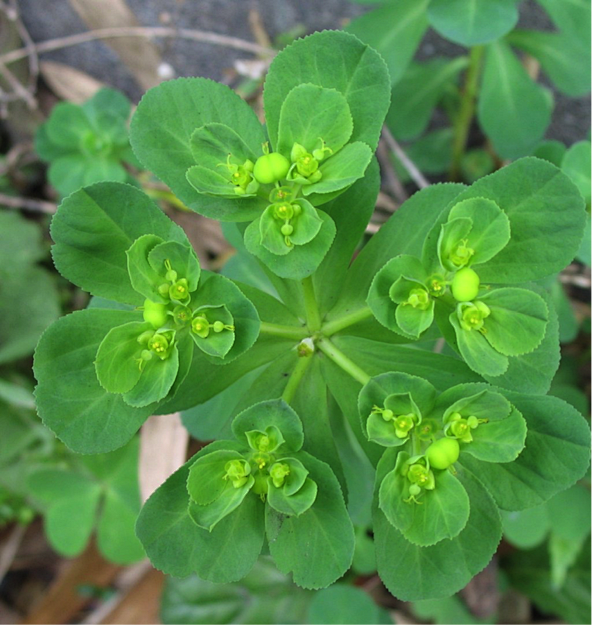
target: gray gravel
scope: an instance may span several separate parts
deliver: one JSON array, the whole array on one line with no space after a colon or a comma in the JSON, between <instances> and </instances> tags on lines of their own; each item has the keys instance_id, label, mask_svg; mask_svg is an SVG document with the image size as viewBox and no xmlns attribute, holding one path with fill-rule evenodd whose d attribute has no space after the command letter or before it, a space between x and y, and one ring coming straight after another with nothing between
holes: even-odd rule
<instances>
[{"instance_id":1,"label":"gray gravel","mask_svg":"<svg viewBox=\"0 0 592 625\"><path fill-rule=\"evenodd\" d=\"M301 23L306 32L340 27L349 19L369 10L368 6L354 4L345 0L226 0L126 0L142 25L162 25L169 20L181 28L197 28L250 40L254 39L247 19L250 8L258 10L268 33L274 37ZM159 42L163 59L172 66L177 76L204 76L218 80L224 80L235 59L250 57L229 49L185 40L168 38ZM127 69L109 47L100 42L91 42L44 55L43 57L73 66L126 92L130 98L137 101L142 92ZM35 42L69 35L87 29L66 0L19 0L25 23ZM556 107L547 137L564 141L568 145L585 137L590 127L590 97L572 99L556 93ZM419 58L428 58L434 55L456 55L463 49L444 40L432 31L420 45ZM528 0L521 5L521 27L551 30L551 24L543 10L532 0ZM39 11L41 4L48 10Z\"/></svg>"}]
</instances>

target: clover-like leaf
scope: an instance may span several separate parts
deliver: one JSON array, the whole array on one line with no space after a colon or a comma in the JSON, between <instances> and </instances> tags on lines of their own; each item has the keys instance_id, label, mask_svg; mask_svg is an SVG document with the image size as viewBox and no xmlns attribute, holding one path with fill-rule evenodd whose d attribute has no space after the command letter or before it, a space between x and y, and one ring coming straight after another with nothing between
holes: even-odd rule
<instances>
[{"instance_id":1,"label":"clover-like leaf","mask_svg":"<svg viewBox=\"0 0 592 625\"><path fill-rule=\"evenodd\" d=\"M318 493L311 507L300 515L286 516L279 513L268 505L266 511L266 532L271 554L279 570L285 573L292 572L295 583L305 588L321 588L329 585L344 574L351 565L355 543L353 529L337 479L329 466L304 452L300 452L297 457L306 467L309 472L310 478L318 487ZM307 554L307 558L302 558L301 554Z\"/></svg>"},{"instance_id":2,"label":"clover-like leaf","mask_svg":"<svg viewBox=\"0 0 592 625\"><path fill-rule=\"evenodd\" d=\"M385 462L394 463L396 453L396 465L383 479L379 488L379 505L391 524L401 531L404 537L411 542L420 546L428 546L433 545L447 538L451 539L458 535L465 526L469 517L469 498L461 483L447 470L434 472L434 486L430 489L424 489L416 502L412 499L409 488L412 484L406 476L402 474L402 467L409 459L409 454L403 451L388 450L383 457Z\"/></svg>"},{"instance_id":3,"label":"clover-like leaf","mask_svg":"<svg viewBox=\"0 0 592 625\"><path fill-rule=\"evenodd\" d=\"M434 305L433 294L439 295L439 291L430 293L428 286L430 282L430 277L419 259L408 255L400 255L390 260L376 275L370 287L367 302L377 320L383 325L389 329L410 338L417 338L432 324L434 316Z\"/></svg>"},{"instance_id":4,"label":"clover-like leaf","mask_svg":"<svg viewBox=\"0 0 592 625\"><path fill-rule=\"evenodd\" d=\"M124 401L130 406L137 407L143 407L148 406L165 398L173 386L179 369L179 353L176 342L169 349L166 358L162 359L156 355L153 355L143 368L142 373L138 382L130 391L126 392L123 396Z\"/></svg>"},{"instance_id":5,"label":"clover-like leaf","mask_svg":"<svg viewBox=\"0 0 592 625\"><path fill-rule=\"evenodd\" d=\"M379 408L379 414L384 414L384 409L389 410L393 413L393 417L398 416L388 406L402 410L401 415L408 416L408 410L416 410L420 413L415 415L414 426L421 422L423 416L428 415L433 409L436 398L436 390L430 383L421 378L401 372L382 374L372 378L362 389L358 398L358 408L365 433L370 437L370 416ZM372 427L377 436L379 431L375 429L378 419L373 419ZM391 421L390 427L395 431L395 422ZM382 416L378 417L384 420ZM406 406L403 402L407 402Z\"/></svg>"},{"instance_id":6,"label":"clover-like leaf","mask_svg":"<svg viewBox=\"0 0 592 625\"><path fill-rule=\"evenodd\" d=\"M301 280L311 275L321 263L332 244L336 233L335 225L331 217L322 211L317 210L318 215L323 222L317 234L309 243L302 245L295 245L288 254L281 256L270 252L261 242L260 219L255 221L246 228L244 235L246 249L258 258L274 273L280 277L295 280Z\"/></svg>"},{"instance_id":7,"label":"clover-like leaf","mask_svg":"<svg viewBox=\"0 0 592 625\"><path fill-rule=\"evenodd\" d=\"M286 442L277 449L281 451L298 451L302 446L304 439L302 424L297 414L287 403L281 400L271 400L262 402L248 408L236 416L232 424L232 430L235 437L240 441L247 442L247 433L254 430L263 431L270 426L275 426L281 433Z\"/></svg>"},{"instance_id":8,"label":"clover-like leaf","mask_svg":"<svg viewBox=\"0 0 592 625\"><path fill-rule=\"evenodd\" d=\"M302 84L293 88L287 95L282 105L279 118L278 135L276 150L289 158L292 149L295 143L300 144L311 154L322 141L329 150L328 154L336 153L345 146L353 132L353 122L349 107L346 99L339 91L312 84Z\"/></svg>"},{"instance_id":9,"label":"clover-like leaf","mask_svg":"<svg viewBox=\"0 0 592 625\"><path fill-rule=\"evenodd\" d=\"M223 358L230 352L235 340L235 329L233 316L224 305L205 305L194 309L191 325L191 336L197 347L205 353L213 357Z\"/></svg>"},{"instance_id":10,"label":"clover-like leaf","mask_svg":"<svg viewBox=\"0 0 592 625\"><path fill-rule=\"evenodd\" d=\"M543 299L537 294L528 290L510 287L506 288L495 289L483 295L480 300L488 306L490 314L485 321L484 327L486 328L485 339L499 352L508 356L516 356L533 351L542 341L548 320L548 309Z\"/></svg>"},{"instance_id":11,"label":"clover-like leaf","mask_svg":"<svg viewBox=\"0 0 592 625\"><path fill-rule=\"evenodd\" d=\"M211 503L217 499L222 493L227 485L228 481L224 479L227 473L226 468L226 464L233 460L242 459L242 455L238 451L227 449L222 449L203 455L196 459L190 468L187 480L187 488L192 501L199 505L206 505Z\"/></svg>"},{"instance_id":12,"label":"clover-like leaf","mask_svg":"<svg viewBox=\"0 0 592 625\"><path fill-rule=\"evenodd\" d=\"M253 486L254 482L253 476L249 476L243 485L236 487L229 481L225 483L225 487L217 498L213 501L205 505L200 505L196 503L190 503L189 509L189 513L193 521L200 527L206 529L211 532L218 523L239 507Z\"/></svg>"},{"instance_id":13,"label":"clover-like leaf","mask_svg":"<svg viewBox=\"0 0 592 625\"><path fill-rule=\"evenodd\" d=\"M95 363L98 380L109 393L125 393L129 391L136 385L142 374L142 370L138 363L141 361L140 354L143 348L138 339L142 333L151 329L150 325L144 322L134 321L114 328L109 331L101 343L98 350Z\"/></svg>"},{"instance_id":14,"label":"clover-like leaf","mask_svg":"<svg viewBox=\"0 0 592 625\"><path fill-rule=\"evenodd\" d=\"M318 489L316 483L308 477L309 472L297 458L281 458L270 469L270 476L268 480L269 489L267 496L267 503L278 512L289 516L293 515L298 516L308 510L313 504L317 496Z\"/></svg>"},{"instance_id":15,"label":"clover-like leaf","mask_svg":"<svg viewBox=\"0 0 592 625\"><path fill-rule=\"evenodd\" d=\"M194 318L198 315L201 308L206 307L206 316L211 315L215 325L216 320L223 322L226 327L219 332L221 353L224 351L233 336L230 349L222 357L218 355L210 355L204 351L208 360L215 364L225 364L237 358L253 346L259 334L260 322L256 308L251 302L233 282L220 275L203 271L199 288L191 297L191 307L194 312ZM199 347L201 343L198 334L194 339ZM225 317L225 310L232 317ZM212 334L217 334L215 327ZM206 341L211 341L209 336ZM221 315L219 319L215 315ZM232 326L234 330L228 328ZM230 322L224 321L225 318Z\"/></svg>"}]
</instances>

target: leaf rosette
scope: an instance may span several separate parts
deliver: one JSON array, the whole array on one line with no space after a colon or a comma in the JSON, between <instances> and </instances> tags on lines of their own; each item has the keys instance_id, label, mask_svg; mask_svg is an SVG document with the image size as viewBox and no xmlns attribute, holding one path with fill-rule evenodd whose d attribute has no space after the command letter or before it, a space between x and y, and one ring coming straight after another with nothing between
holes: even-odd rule
<instances>
[{"instance_id":1,"label":"leaf rosette","mask_svg":"<svg viewBox=\"0 0 592 625\"><path fill-rule=\"evenodd\" d=\"M350 567L354 545L354 534L337 479L330 467L302 450L304 435L300 418L282 399L265 401L246 409L235 418L232 425L234 440L217 441L204 448L177 473L185 477L184 487L172 485L176 474L151 497L141 513L137 527L138 535L156 566L172 573L182 570L194 570L205 579L220 582L241 579L258 559L266 533L271 554L280 570L286 573L293 569L295 582L305 587L316 588L327 585L342 575ZM183 510L184 531L179 530L179 518L168 530L163 531L170 520L161 513L174 499ZM315 553L309 566L302 567L295 557L296 552L303 552L314 545ZM222 565L219 560L220 549L229 544L242 555L226 559ZM160 551L167 543L185 551L182 565L169 549ZM200 546L198 559L191 556L192 550L183 547L197 542ZM332 527L331 533L326 531L329 521Z\"/></svg>"},{"instance_id":2,"label":"leaf rosette","mask_svg":"<svg viewBox=\"0 0 592 625\"><path fill-rule=\"evenodd\" d=\"M131 187L114 183L103 183L77 191L63 202L52 222L53 252L56 265L62 274L92 294L112 300L98 308L79 312L64 318L49 329L41 340L36 353L35 372L38 380L37 397L40 413L48 425L72 447L81 451L107 451L123 444L160 402L173 398L189 372L195 350L202 352L207 363L225 364L244 353L257 339L260 324L257 311L235 284L223 277L201 271L199 262L185 234L139 191ZM61 375L62 379L83 384L85 391L63 414L58 414L52 399L56 390L52 380ZM107 407L113 419L127 423L123 429L88 436L98 425L93 423ZM72 357L51 360L51 353L66 341L72 344ZM93 237L83 236L88 223L93 223ZM85 398L92 402L90 409L83 407Z\"/></svg>"}]
</instances>

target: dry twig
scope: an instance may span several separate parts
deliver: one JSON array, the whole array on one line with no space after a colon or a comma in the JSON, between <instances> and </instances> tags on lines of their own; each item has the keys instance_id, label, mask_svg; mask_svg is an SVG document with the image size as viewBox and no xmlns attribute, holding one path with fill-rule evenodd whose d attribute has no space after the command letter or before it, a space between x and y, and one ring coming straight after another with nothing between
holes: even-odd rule
<instances>
[{"instance_id":1,"label":"dry twig","mask_svg":"<svg viewBox=\"0 0 592 625\"><path fill-rule=\"evenodd\" d=\"M57 209L57 205L52 202L8 195L0 193L0 205L6 206L10 208L20 209L24 209L51 214L55 213Z\"/></svg>"},{"instance_id":2,"label":"dry twig","mask_svg":"<svg viewBox=\"0 0 592 625\"><path fill-rule=\"evenodd\" d=\"M34 50L36 54L57 50L97 40L121 37L175 37L237 49L265 57L275 56L276 52L266 47L238 38L205 31L190 29L179 29L171 27L120 27L99 29L68 36L44 41L34 45ZM0 56L0 63L4 65L17 61L28 56L31 48L25 47L20 49L8 52Z\"/></svg>"},{"instance_id":3,"label":"dry twig","mask_svg":"<svg viewBox=\"0 0 592 625\"><path fill-rule=\"evenodd\" d=\"M0 583L9 570L21 544L26 532L27 526L16 524L9 535L0 552Z\"/></svg>"},{"instance_id":4,"label":"dry twig","mask_svg":"<svg viewBox=\"0 0 592 625\"><path fill-rule=\"evenodd\" d=\"M383 126L382 135L389 148L393 151L402 164L408 172L410 176L417 186L421 189L428 187L430 184L417 167L411 160L400 146L390 131L386 126ZM0 62L3 60L0 56Z\"/></svg>"}]
</instances>

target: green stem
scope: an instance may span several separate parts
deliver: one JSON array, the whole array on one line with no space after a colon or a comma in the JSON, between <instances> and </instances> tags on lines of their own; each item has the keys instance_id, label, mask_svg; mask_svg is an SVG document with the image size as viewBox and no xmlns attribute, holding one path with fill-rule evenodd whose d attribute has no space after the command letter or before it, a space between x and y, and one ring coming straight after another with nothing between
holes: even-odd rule
<instances>
[{"instance_id":1,"label":"green stem","mask_svg":"<svg viewBox=\"0 0 592 625\"><path fill-rule=\"evenodd\" d=\"M359 367L342 352L328 339L323 338L317 342L318 348L338 366L352 377L363 385L364 385L372 378L366 372Z\"/></svg>"},{"instance_id":2,"label":"green stem","mask_svg":"<svg viewBox=\"0 0 592 625\"><path fill-rule=\"evenodd\" d=\"M266 334L282 338L298 340L298 341L310 335L307 329L303 327L281 325L265 322L261 322L260 328L260 332Z\"/></svg>"},{"instance_id":3,"label":"green stem","mask_svg":"<svg viewBox=\"0 0 592 625\"><path fill-rule=\"evenodd\" d=\"M151 188L143 187L144 192L149 196L157 200L163 200L180 210L184 212L190 212L190 209L173 194L172 192L159 189L155 189Z\"/></svg>"},{"instance_id":4,"label":"green stem","mask_svg":"<svg viewBox=\"0 0 592 625\"><path fill-rule=\"evenodd\" d=\"M459 113L454 126L453 153L452 163L450 173L451 180L458 180L460 173L460 167L462 158L465 152L469 130L474 116L475 108L475 102L478 90L478 86L481 69L484 50L484 45L479 45L471 48L469 58L469 66L466 75Z\"/></svg>"},{"instance_id":5,"label":"green stem","mask_svg":"<svg viewBox=\"0 0 592 625\"><path fill-rule=\"evenodd\" d=\"M300 383L305 373L307 368L313 359L311 355L303 357L299 357L295 367L282 394L282 398L287 403L291 402Z\"/></svg>"},{"instance_id":6,"label":"green stem","mask_svg":"<svg viewBox=\"0 0 592 625\"><path fill-rule=\"evenodd\" d=\"M322 328L323 335L328 337L340 331L372 316L372 310L367 306L344 315L336 319L325 324Z\"/></svg>"},{"instance_id":7,"label":"green stem","mask_svg":"<svg viewBox=\"0 0 592 625\"><path fill-rule=\"evenodd\" d=\"M413 454L417 456L417 455L421 455L421 441L417 436L413 436Z\"/></svg>"},{"instance_id":8,"label":"green stem","mask_svg":"<svg viewBox=\"0 0 592 625\"><path fill-rule=\"evenodd\" d=\"M302 280L306 318L308 328L311 333L319 331L321 327L321 320L315 296L312 277L310 276Z\"/></svg>"}]
</instances>

